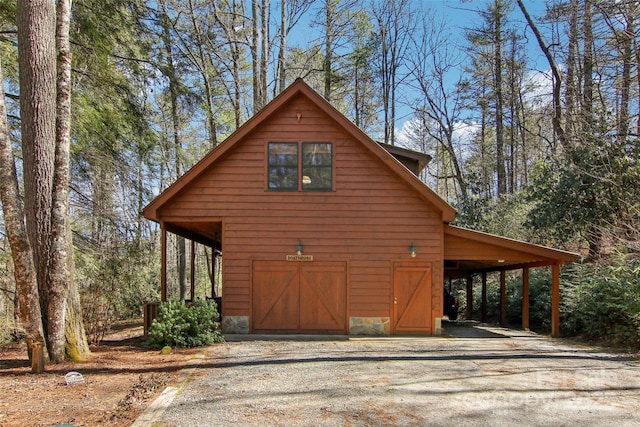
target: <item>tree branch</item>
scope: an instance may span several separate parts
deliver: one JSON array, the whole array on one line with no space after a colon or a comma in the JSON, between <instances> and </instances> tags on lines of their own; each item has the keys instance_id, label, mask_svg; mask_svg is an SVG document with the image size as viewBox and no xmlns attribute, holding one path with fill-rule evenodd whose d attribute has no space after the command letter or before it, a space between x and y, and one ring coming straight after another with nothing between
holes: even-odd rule
<instances>
[{"instance_id":1,"label":"tree branch","mask_svg":"<svg viewBox=\"0 0 640 427\"><path fill-rule=\"evenodd\" d=\"M516 0L518 5L534 34L543 53L547 59L554 77L553 97L554 113L552 120L554 131L558 137L562 145L568 153L572 153L572 147L570 147L562 122L561 88L562 82L561 74L558 66L550 51L549 47L545 42L539 30L523 4L522 0Z\"/></svg>"}]
</instances>

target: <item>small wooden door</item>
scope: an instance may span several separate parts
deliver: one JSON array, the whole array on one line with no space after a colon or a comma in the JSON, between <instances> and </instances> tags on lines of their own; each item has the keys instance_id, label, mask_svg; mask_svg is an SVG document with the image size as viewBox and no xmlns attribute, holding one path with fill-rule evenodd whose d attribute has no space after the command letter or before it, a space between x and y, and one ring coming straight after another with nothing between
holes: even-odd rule
<instances>
[{"instance_id":1,"label":"small wooden door","mask_svg":"<svg viewBox=\"0 0 640 427\"><path fill-rule=\"evenodd\" d=\"M431 264L399 263L394 265L394 300L393 304L394 328L394 333L432 333L431 290L432 286L431 271Z\"/></svg>"},{"instance_id":2,"label":"small wooden door","mask_svg":"<svg viewBox=\"0 0 640 427\"><path fill-rule=\"evenodd\" d=\"M314 262L254 261L253 266L253 289L252 293L253 317L253 330L268 332L323 332L346 333L346 264L342 262Z\"/></svg>"}]
</instances>

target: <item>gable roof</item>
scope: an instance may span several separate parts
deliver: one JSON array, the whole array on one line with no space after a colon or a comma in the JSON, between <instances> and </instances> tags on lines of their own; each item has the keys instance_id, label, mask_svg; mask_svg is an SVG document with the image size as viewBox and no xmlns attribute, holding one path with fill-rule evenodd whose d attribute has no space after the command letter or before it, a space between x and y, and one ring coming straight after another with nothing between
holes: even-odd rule
<instances>
[{"instance_id":1,"label":"gable roof","mask_svg":"<svg viewBox=\"0 0 640 427\"><path fill-rule=\"evenodd\" d=\"M378 141L377 143L413 172L415 175L419 175L429 163L433 159L430 155L405 148L388 144Z\"/></svg>"},{"instance_id":2,"label":"gable roof","mask_svg":"<svg viewBox=\"0 0 640 427\"><path fill-rule=\"evenodd\" d=\"M301 79L297 80L276 97L214 149L166 189L143 209L143 213L146 218L156 221L160 220L158 212L161 207L190 183L199 177L213 164L227 153L237 144L255 131L258 125L278 111L293 98L299 95L305 96L309 100L318 108L329 116L351 136L360 143L418 192L422 198L442 213L442 219L446 224L455 220L456 210L439 196L403 165L381 146L373 140L316 92Z\"/></svg>"}]
</instances>

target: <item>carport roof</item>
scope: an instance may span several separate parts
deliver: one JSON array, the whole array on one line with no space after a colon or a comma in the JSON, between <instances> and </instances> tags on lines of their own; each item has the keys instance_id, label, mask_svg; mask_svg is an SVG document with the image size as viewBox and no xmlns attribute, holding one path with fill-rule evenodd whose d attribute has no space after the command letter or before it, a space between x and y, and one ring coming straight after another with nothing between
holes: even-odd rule
<instances>
[{"instance_id":1,"label":"carport roof","mask_svg":"<svg viewBox=\"0 0 640 427\"><path fill-rule=\"evenodd\" d=\"M575 261L579 255L570 252L524 242L495 235L444 224L444 251L445 267L457 270L458 272L471 273L486 271L492 271L511 270L526 267L536 267L554 265L560 265Z\"/></svg>"}]
</instances>

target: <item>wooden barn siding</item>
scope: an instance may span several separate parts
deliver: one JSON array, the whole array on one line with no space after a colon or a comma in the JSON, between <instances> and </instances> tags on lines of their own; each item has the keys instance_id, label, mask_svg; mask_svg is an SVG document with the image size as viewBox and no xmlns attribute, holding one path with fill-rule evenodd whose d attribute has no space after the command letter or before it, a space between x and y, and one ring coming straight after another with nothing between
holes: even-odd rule
<instances>
[{"instance_id":1,"label":"wooden barn siding","mask_svg":"<svg viewBox=\"0 0 640 427\"><path fill-rule=\"evenodd\" d=\"M331 119L308 103L297 100L268 121L262 123L257 131L216 164L214 169L200 178L162 210L162 216L198 219L214 216L223 217L224 289L224 315L246 315L250 313L251 259L285 260L285 255L294 253L299 239L306 254L314 255L314 260L349 260L349 301L348 316L389 316L392 308L393 261L433 261L433 309L441 312L442 267L442 218L404 182L366 149L335 127ZM335 172L335 192L266 192L266 144L270 141L328 141L334 144ZM414 241L419 255L414 259L410 258L409 247ZM302 112L302 120L297 123L296 112Z\"/></svg>"}]
</instances>

